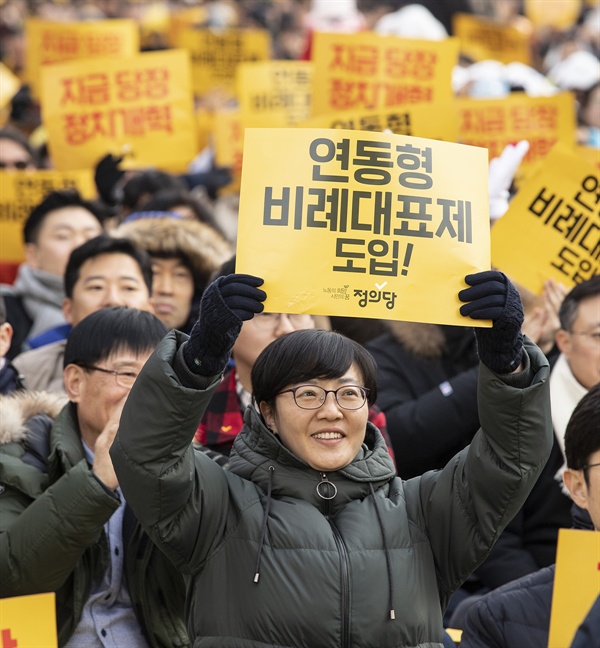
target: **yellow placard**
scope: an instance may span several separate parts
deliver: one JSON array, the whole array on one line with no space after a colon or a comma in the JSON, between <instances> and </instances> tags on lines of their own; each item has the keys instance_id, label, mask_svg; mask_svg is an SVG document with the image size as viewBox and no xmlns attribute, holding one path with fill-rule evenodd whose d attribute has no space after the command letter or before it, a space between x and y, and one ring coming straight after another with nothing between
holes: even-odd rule
<instances>
[{"instance_id":1,"label":"yellow placard","mask_svg":"<svg viewBox=\"0 0 600 648\"><path fill-rule=\"evenodd\" d=\"M0 599L0 638L3 648L58 648L55 606L55 593L50 593Z\"/></svg>"},{"instance_id":2,"label":"yellow placard","mask_svg":"<svg viewBox=\"0 0 600 648\"><path fill-rule=\"evenodd\" d=\"M266 62L240 63L237 72L237 93L242 121L245 127L291 127L310 117L312 109L312 63L305 61L264 61Z\"/></svg>"},{"instance_id":3,"label":"yellow placard","mask_svg":"<svg viewBox=\"0 0 600 648\"><path fill-rule=\"evenodd\" d=\"M118 58L131 56L139 52L139 35L138 26L133 19L116 19L87 22L71 23L42 20L35 18L28 18L25 23L26 43L26 76L35 97L40 97L41 70L44 66L76 59L114 57Z\"/></svg>"},{"instance_id":4,"label":"yellow placard","mask_svg":"<svg viewBox=\"0 0 600 648\"><path fill-rule=\"evenodd\" d=\"M559 529L556 566L553 591L548 648L564 648L570 646L577 629L600 593L600 531L593 531L570 529Z\"/></svg>"},{"instance_id":5,"label":"yellow placard","mask_svg":"<svg viewBox=\"0 0 600 648\"><path fill-rule=\"evenodd\" d=\"M523 184L511 202L508 211L492 228L492 263L516 281L536 294L541 294L544 281L551 277L569 288L600 273L600 185L597 170L566 147L557 144L539 167Z\"/></svg>"},{"instance_id":6,"label":"yellow placard","mask_svg":"<svg viewBox=\"0 0 600 648\"><path fill-rule=\"evenodd\" d=\"M57 168L64 170L91 168L108 152L119 153L125 149L129 151L126 161L127 169L153 165L171 171L183 171L197 153L196 136L196 119L194 114L188 53L181 49L138 54L132 57L120 59L108 58L77 61L49 66L44 69L42 79L42 115L48 134L52 158Z\"/></svg>"},{"instance_id":7,"label":"yellow placard","mask_svg":"<svg viewBox=\"0 0 600 648\"><path fill-rule=\"evenodd\" d=\"M180 32L187 27L192 27L195 25L201 25L205 23L208 17L206 7L202 6L195 6L184 9L175 10L171 13L168 34L169 44L173 47L177 47Z\"/></svg>"},{"instance_id":8,"label":"yellow placard","mask_svg":"<svg viewBox=\"0 0 600 648\"><path fill-rule=\"evenodd\" d=\"M240 62L265 61L271 58L271 45L269 33L265 30L253 30L231 29L222 30L198 29L184 27L177 33L177 46L188 50L191 55L194 93L201 95L216 88L235 94L236 69Z\"/></svg>"},{"instance_id":9,"label":"yellow placard","mask_svg":"<svg viewBox=\"0 0 600 648\"><path fill-rule=\"evenodd\" d=\"M217 166L226 166L230 168L233 177L232 182L219 191L219 195L238 194L240 190L243 150L243 128L241 122L239 110L234 109L216 111L214 122L215 128L214 133L215 159Z\"/></svg>"},{"instance_id":10,"label":"yellow placard","mask_svg":"<svg viewBox=\"0 0 600 648\"><path fill-rule=\"evenodd\" d=\"M513 93L509 96L499 99L481 99L457 98L459 138L462 143L488 148L490 159L499 157L507 144L525 140L529 142L530 148L519 168L517 179L518 184L532 172L539 161L546 157L558 140L571 147L575 144L576 128L575 101L570 91L547 97L531 97L524 93Z\"/></svg>"},{"instance_id":11,"label":"yellow placard","mask_svg":"<svg viewBox=\"0 0 600 648\"><path fill-rule=\"evenodd\" d=\"M32 209L49 193L56 190L72 188L77 188L82 196L87 199L92 199L97 195L92 171L88 170L69 172L63 172L51 170L18 171L10 170L0 170L0 262L21 262L24 258L24 252L22 236L23 224Z\"/></svg>"},{"instance_id":12,"label":"yellow placard","mask_svg":"<svg viewBox=\"0 0 600 648\"><path fill-rule=\"evenodd\" d=\"M246 129L238 226L236 270L264 277L268 311L366 317L464 325L457 293L464 285L465 274L490 268L486 151L481 149L427 139L380 133L345 130L295 129Z\"/></svg>"},{"instance_id":13,"label":"yellow placard","mask_svg":"<svg viewBox=\"0 0 600 648\"><path fill-rule=\"evenodd\" d=\"M576 145L574 148L574 152L583 159L590 163L594 165L599 172L600 170L600 149L588 146Z\"/></svg>"},{"instance_id":14,"label":"yellow placard","mask_svg":"<svg viewBox=\"0 0 600 648\"><path fill-rule=\"evenodd\" d=\"M427 104L415 104L389 109L385 111L364 111L360 112L348 111L317 116L297 125L301 127L314 128L339 128L351 130L366 130L380 132L388 129L395 134L415 136L446 141L456 142L458 138L458 118L454 99Z\"/></svg>"},{"instance_id":15,"label":"yellow placard","mask_svg":"<svg viewBox=\"0 0 600 648\"><path fill-rule=\"evenodd\" d=\"M474 61L479 61L491 59L504 63L519 62L529 65L531 64L531 36L514 27L501 25L492 20L470 14L458 13L453 16L452 22L454 35L460 40L461 53Z\"/></svg>"},{"instance_id":16,"label":"yellow placard","mask_svg":"<svg viewBox=\"0 0 600 648\"><path fill-rule=\"evenodd\" d=\"M16 93L21 85L19 80L4 63L0 62L0 109L2 109L8 105L13 97Z\"/></svg>"},{"instance_id":17,"label":"yellow placard","mask_svg":"<svg viewBox=\"0 0 600 648\"><path fill-rule=\"evenodd\" d=\"M524 0L524 14L537 28L549 26L561 29L567 29L574 26L581 12L582 6L582 0L552 0L552 3L547 0Z\"/></svg>"},{"instance_id":18,"label":"yellow placard","mask_svg":"<svg viewBox=\"0 0 600 648\"><path fill-rule=\"evenodd\" d=\"M349 34L317 32L314 36L312 51L314 87L313 106L313 115L350 110L365 110L384 109L418 103L427 103L451 99L453 95L451 80L452 70L458 59L459 41L454 38L436 41L405 39L392 36L381 36L371 32Z\"/></svg>"}]
</instances>

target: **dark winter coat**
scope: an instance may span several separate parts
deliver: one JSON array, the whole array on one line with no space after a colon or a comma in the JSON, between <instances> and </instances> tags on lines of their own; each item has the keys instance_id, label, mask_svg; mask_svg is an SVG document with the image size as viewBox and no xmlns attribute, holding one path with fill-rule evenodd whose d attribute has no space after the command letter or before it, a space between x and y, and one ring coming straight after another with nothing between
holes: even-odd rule
<instances>
[{"instance_id":1,"label":"dark winter coat","mask_svg":"<svg viewBox=\"0 0 600 648\"><path fill-rule=\"evenodd\" d=\"M18 396L1 398L2 432L0 439L0 596L9 597L46 592L56 592L57 621L59 645L64 646L79 622L94 581L109 567L110 559L104 526L120 504L118 495L110 491L95 478L86 461L78 429L75 406L68 403L52 422L56 411L31 401L41 396L33 392L23 392ZM183 648L190 645L184 622L185 585L183 577L153 544L141 528L130 508L126 506L123 524L125 553L124 572L135 613L149 646L156 648Z\"/></svg>"},{"instance_id":2,"label":"dark winter coat","mask_svg":"<svg viewBox=\"0 0 600 648\"><path fill-rule=\"evenodd\" d=\"M181 351L187 336L172 330L146 364L127 399L111 455L124 495L151 537L189 579L188 628L195 647L264 648L268 646L307 648L441 647L443 611L451 595L485 557L500 531L523 503L548 456L552 442L546 359L536 346L527 342L526 363L532 365L521 377L528 386L513 386L484 367L480 368L479 398L482 427L469 448L458 454L443 470L404 482L397 477L383 439L375 427L368 423L363 448L349 466L326 475L315 471L280 444L251 407L246 411L244 428L235 441L228 472L193 451L191 443L199 421L220 379L194 376L185 367ZM336 493L329 501L319 497L316 486L325 481L335 485Z\"/></svg>"}]
</instances>

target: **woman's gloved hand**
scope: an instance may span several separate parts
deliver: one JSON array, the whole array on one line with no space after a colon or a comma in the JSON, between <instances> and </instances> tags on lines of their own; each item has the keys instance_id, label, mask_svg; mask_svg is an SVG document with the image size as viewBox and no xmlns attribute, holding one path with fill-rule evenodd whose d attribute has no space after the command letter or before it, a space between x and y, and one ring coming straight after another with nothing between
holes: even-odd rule
<instances>
[{"instance_id":1,"label":"woman's gloved hand","mask_svg":"<svg viewBox=\"0 0 600 648\"><path fill-rule=\"evenodd\" d=\"M190 370L198 375L211 376L221 373L226 368L234 344L241 329L243 321L251 319L255 314L263 311L264 307L262 303L266 298L266 293L257 287L264 283L262 279L251 275L239 274L232 274L217 279L209 285L202 297L199 316L191 331L189 339L183 350L184 359Z\"/></svg>"},{"instance_id":2,"label":"woman's gloved hand","mask_svg":"<svg viewBox=\"0 0 600 648\"><path fill-rule=\"evenodd\" d=\"M524 318L523 307L519 293L506 276L499 271L486 271L465 276L465 281L470 287L459 292L458 296L461 301L466 302L460 309L461 315L477 319L490 319L494 322L492 328L475 328L479 358L489 368L496 373L503 374L511 373L520 365L523 352L523 336L521 329Z\"/></svg>"}]
</instances>

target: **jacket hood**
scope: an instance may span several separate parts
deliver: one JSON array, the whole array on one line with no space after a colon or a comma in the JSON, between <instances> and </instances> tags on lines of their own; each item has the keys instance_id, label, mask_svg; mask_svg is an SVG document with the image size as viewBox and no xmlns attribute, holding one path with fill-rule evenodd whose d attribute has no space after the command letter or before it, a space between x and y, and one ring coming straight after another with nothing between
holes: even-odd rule
<instances>
[{"instance_id":1,"label":"jacket hood","mask_svg":"<svg viewBox=\"0 0 600 648\"><path fill-rule=\"evenodd\" d=\"M290 496L303 499L318 507L323 506L323 500L317 495L316 486L322 480L320 472L312 468L288 450L266 426L255 409L250 405L244 413L244 425L239 435L235 439L228 467L230 471L255 483L267 492L268 480L272 480L272 492L274 496ZM367 496L370 492L370 483L375 490L388 484L390 480L396 476L394 465L382 435L374 425L368 422L365 439L361 451L353 461L343 469L327 473L327 479L337 487L337 495L331 502L334 509L343 505L351 500Z\"/></svg>"},{"instance_id":2,"label":"jacket hood","mask_svg":"<svg viewBox=\"0 0 600 648\"><path fill-rule=\"evenodd\" d=\"M44 414L54 419L68 402L67 396L45 392L18 391L7 395L0 396L0 445L19 441L27 435L28 431L26 425L27 421L37 415Z\"/></svg>"},{"instance_id":3,"label":"jacket hood","mask_svg":"<svg viewBox=\"0 0 600 648\"><path fill-rule=\"evenodd\" d=\"M202 222L180 218L144 218L122 224L112 232L113 236L125 237L131 239L139 246L146 250L150 255L163 256L179 256L183 254L188 259L196 278L206 284L212 273L231 257L233 252L229 243L212 227Z\"/></svg>"},{"instance_id":4,"label":"jacket hood","mask_svg":"<svg viewBox=\"0 0 600 648\"><path fill-rule=\"evenodd\" d=\"M401 343L407 350L415 355L426 358L436 358L442 356L446 345L446 339L442 327L436 324L422 323L399 321L389 321L387 324L391 335Z\"/></svg>"}]
</instances>

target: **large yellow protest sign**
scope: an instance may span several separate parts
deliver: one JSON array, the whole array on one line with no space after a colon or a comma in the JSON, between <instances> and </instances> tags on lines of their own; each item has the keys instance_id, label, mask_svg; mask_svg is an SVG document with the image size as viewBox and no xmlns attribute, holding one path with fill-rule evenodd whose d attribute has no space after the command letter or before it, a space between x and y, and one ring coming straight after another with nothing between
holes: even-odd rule
<instances>
[{"instance_id":1,"label":"large yellow protest sign","mask_svg":"<svg viewBox=\"0 0 600 648\"><path fill-rule=\"evenodd\" d=\"M177 46L188 50L191 55L194 92L199 95L203 94L214 89L226 90L233 95L235 91L236 71L238 64L242 62L270 60L271 56L271 46L269 33L265 30L252 30L230 29L224 30L196 29L184 26L177 34Z\"/></svg>"},{"instance_id":2,"label":"large yellow protest sign","mask_svg":"<svg viewBox=\"0 0 600 648\"><path fill-rule=\"evenodd\" d=\"M71 23L51 21L29 18L25 25L27 46L26 51L26 76L35 96L39 96L42 66L77 59L104 57L126 57L139 53L139 30L135 21L129 19L107 20L88 22Z\"/></svg>"},{"instance_id":3,"label":"large yellow protest sign","mask_svg":"<svg viewBox=\"0 0 600 648\"><path fill-rule=\"evenodd\" d=\"M532 97L522 93L515 93L500 99L479 99L457 98L459 134L459 141L470 145L488 148L490 158L499 157L506 145L526 139L531 146L519 169L518 182L530 172L540 160L546 157L557 141L563 142L570 146L575 144L576 125L575 104L572 93L566 92L547 97Z\"/></svg>"},{"instance_id":4,"label":"large yellow protest sign","mask_svg":"<svg viewBox=\"0 0 600 648\"><path fill-rule=\"evenodd\" d=\"M598 274L600 270L600 184L597 169L571 152L568 148L557 145L539 167L523 184L511 202L508 211L492 228L492 264L534 293L541 294L544 281L550 278L571 287Z\"/></svg>"},{"instance_id":5,"label":"large yellow protest sign","mask_svg":"<svg viewBox=\"0 0 600 648\"><path fill-rule=\"evenodd\" d=\"M511 26L501 25L491 20L482 17L469 14L458 13L453 16L453 32L460 41L461 53L474 61L478 61L491 59L504 63L519 62L529 65L531 64L531 35Z\"/></svg>"},{"instance_id":6,"label":"large yellow protest sign","mask_svg":"<svg viewBox=\"0 0 600 648\"><path fill-rule=\"evenodd\" d=\"M317 115L345 110L366 110L394 108L415 103L429 103L453 98L451 80L452 70L458 59L459 41L453 38L440 41L404 39L392 36L381 36L371 32L353 34L327 33L315 33L313 45L314 85L313 114Z\"/></svg>"},{"instance_id":7,"label":"large yellow protest sign","mask_svg":"<svg viewBox=\"0 0 600 648\"><path fill-rule=\"evenodd\" d=\"M556 565L552 602L548 648L564 648L570 646L578 627L583 621L600 592L600 532L574 529L559 529Z\"/></svg>"},{"instance_id":8,"label":"large yellow protest sign","mask_svg":"<svg viewBox=\"0 0 600 648\"><path fill-rule=\"evenodd\" d=\"M119 153L125 148L130 151L126 161L129 168L153 165L172 171L183 171L197 152L190 74L189 57L184 50L166 50L120 59L108 58L77 61L49 66L44 69L42 79L42 116L47 130L54 163L61 171L93 167L99 159L108 152Z\"/></svg>"},{"instance_id":9,"label":"large yellow protest sign","mask_svg":"<svg viewBox=\"0 0 600 648\"><path fill-rule=\"evenodd\" d=\"M458 123L456 107L454 100L438 101L433 104L411 104L396 108L391 108L385 111L348 111L319 115L297 125L307 128L338 128L350 130L364 130L380 132L389 129L392 133L455 142L458 138Z\"/></svg>"},{"instance_id":10,"label":"large yellow protest sign","mask_svg":"<svg viewBox=\"0 0 600 648\"><path fill-rule=\"evenodd\" d=\"M489 216L487 200L487 154L482 149L426 139L362 131L296 128L292 129L246 129L237 239L236 270L265 277L266 309L271 311L393 319L464 325L457 296L467 274L489 268Z\"/></svg>"},{"instance_id":11,"label":"large yellow protest sign","mask_svg":"<svg viewBox=\"0 0 600 648\"><path fill-rule=\"evenodd\" d=\"M50 170L22 171L0 170L0 227L2 234L0 238L0 262L21 262L24 257L24 251L22 239L22 227L31 210L49 193L55 190L77 188L84 198L92 199L97 195L92 171L62 172Z\"/></svg>"},{"instance_id":12,"label":"large yellow protest sign","mask_svg":"<svg viewBox=\"0 0 600 648\"><path fill-rule=\"evenodd\" d=\"M242 121L245 127L290 127L310 117L312 108L312 63L305 61L268 61L264 62L243 63L238 66L237 75L237 93Z\"/></svg>"},{"instance_id":13,"label":"large yellow protest sign","mask_svg":"<svg viewBox=\"0 0 600 648\"><path fill-rule=\"evenodd\" d=\"M55 608L55 593L49 593L0 599L0 638L3 648L54 648L58 647Z\"/></svg>"}]
</instances>

